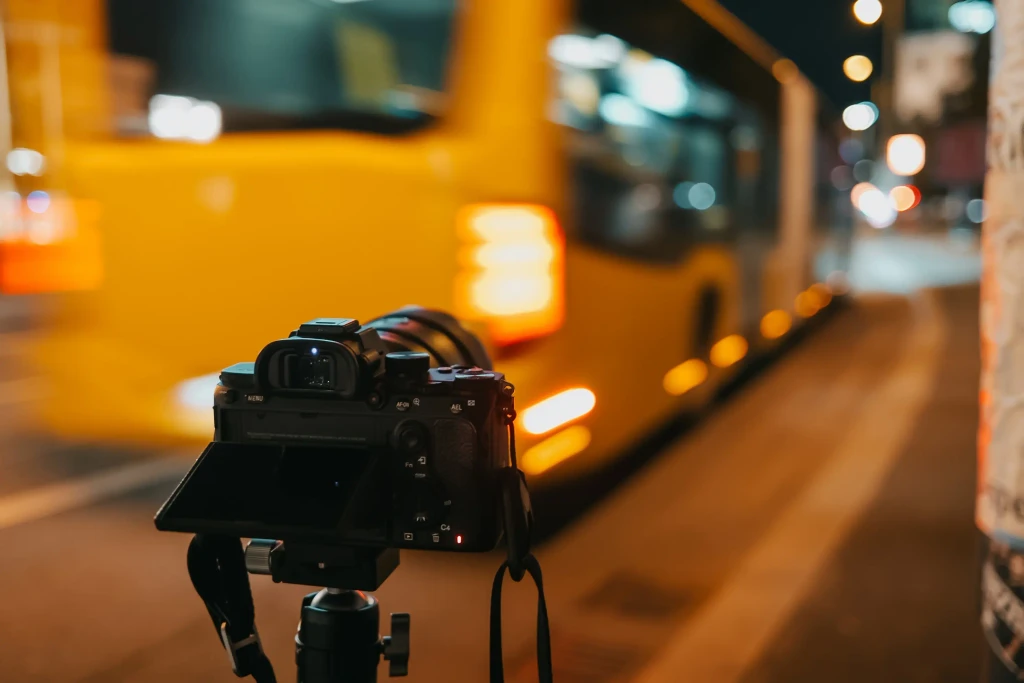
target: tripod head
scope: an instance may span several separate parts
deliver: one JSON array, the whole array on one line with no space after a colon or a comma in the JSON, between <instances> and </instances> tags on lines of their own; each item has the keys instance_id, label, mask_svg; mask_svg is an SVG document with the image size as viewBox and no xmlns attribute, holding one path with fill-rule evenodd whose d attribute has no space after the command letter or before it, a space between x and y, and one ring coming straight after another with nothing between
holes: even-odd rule
<instances>
[{"instance_id":1,"label":"tripod head","mask_svg":"<svg viewBox=\"0 0 1024 683\"><path fill-rule=\"evenodd\" d=\"M305 595L302 604L300 622L295 640L299 683L361 683L377 680L377 664L382 655L389 663L389 676L407 676L410 645L410 616L406 614L391 614L391 636L379 637L379 602L375 597L364 592L378 589L399 564L399 551L395 549L371 549L298 545L286 547L282 541L254 538L245 548L245 567L250 574L270 575L274 581L303 585L326 586L321 591Z\"/></svg>"}]
</instances>

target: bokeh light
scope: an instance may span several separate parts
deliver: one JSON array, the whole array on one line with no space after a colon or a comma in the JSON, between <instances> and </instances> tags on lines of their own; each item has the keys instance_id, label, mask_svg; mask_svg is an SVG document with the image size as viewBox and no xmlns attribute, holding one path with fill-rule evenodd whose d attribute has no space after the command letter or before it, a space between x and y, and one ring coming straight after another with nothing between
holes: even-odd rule
<instances>
[{"instance_id":1,"label":"bokeh light","mask_svg":"<svg viewBox=\"0 0 1024 683\"><path fill-rule=\"evenodd\" d=\"M41 214L47 211L51 203L50 195L44 191L39 190L29 193L26 199L26 203L30 211L34 213Z\"/></svg>"},{"instance_id":2,"label":"bokeh light","mask_svg":"<svg viewBox=\"0 0 1024 683\"><path fill-rule=\"evenodd\" d=\"M986 0L966 0L952 4L948 11L948 18L951 25L960 32L969 33L986 34L994 28L996 23L996 12L994 6Z\"/></svg>"},{"instance_id":3,"label":"bokeh light","mask_svg":"<svg viewBox=\"0 0 1024 683\"><path fill-rule=\"evenodd\" d=\"M853 12L858 21L866 25L871 25L875 23L880 19L883 9L879 0L857 0L853 7Z\"/></svg>"},{"instance_id":4,"label":"bokeh light","mask_svg":"<svg viewBox=\"0 0 1024 683\"><path fill-rule=\"evenodd\" d=\"M722 368L726 368L731 366L738 362L746 356L748 349L748 343L745 338L740 335L735 334L722 339L713 346L710 353L710 361L717 367Z\"/></svg>"},{"instance_id":5,"label":"bokeh light","mask_svg":"<svg viewBox=\"0 0 1024 683\"><path fill-rule=\"evenodd\" d=\"M708 368L703 361L696 359L690 359L668 371L663 379L663 386L666 392L675 396L680 396L703 383L708 375Z\"/></svg>"},{"instance_id":6,"label":"bokeh light","mask_svg":"<svg viewBox=\"0 0 1024 683\"><path fill-rule=\"evenodd\" d=\"M887 145L887 162L890 169L893 173L903 176L914 176L924 168L926 157L925 141L918 135L914 134L902 134L891 137Z\"/></svg>"},{"instance_id":7,"label":"bokeh light","mask_svg":"<svg viewBox=\"0 0 1024 683\"><path fill-rule=\"evenodd\" d=\"M877 121L879 112L876 106L870 102L864 102L848 106L843 113L843 122L850 130L857 131L867 130Z\"/></svg>"},{"instance_id":8,"label":"bokeh light","mask_svg":"<svg viewBox=\"0 0 1024 683\"><path fill-rule=\"evenodd\" d=\"M863 195L866 192L877 188L870 182L861 182L854 186L851 191L851 202L854 206L858 206L860 199Z\"/></svg>"},{"instance_id":9,"label":"bokeh light","mask_svg":"<svg viewBox=\"0 0 1024 683\"><path fill-rule=\"evenodd\" d=\"M760 325L760 329L763 337L767 339L776 339L784 335L790 330L792 323L792 318L786 311L780 310L775 310L770 312L763 317Z\"/></svg>"},{"instance_id":10,"label":"bokeh light","mask_svg":"<svg viewBox=\"0 0 1024 683\"><path fill-rule=\"evenodd\" d=\"M853 177L859 182L867 182L873 179L875 171L875 163L868 159L862 159L855 164L853 168Z\"/></svg>"},{"instance_id":11,"label":"bokeh light","mask_svg":"<svg viewBox=\"0 0 1024 683\"><path fill-rule=\"evenodd\" d=\"M45 169L45 158L41 153L33 149L21 148L16 148L7 153L6 160L7 169L13 174L17 176L28 175L37 176L42 175Z\"/></svg>"},{"instance_id":12,"label":"bokeh light","mask_svg":"<svg viewBox=\"0 0 1024 683\"><path fill-rule=\"evenodd\" d=\"M915 186L909 185L901 185L893 188L889 194L890 200L894 208L900 212L904 212L914 208L918 205L921 199L921 193Z\"/></svg>"},{"instance_id":13,"label":"bokeh light","mask_svg":"<svg viewBox=\"0 0 1024 683\"><path fill-rule=\"evenodd\" d=\"M871 188L861 194L856 205L871 226L877 229L887 228L895 222L898 213L890 201L889 196L877 188Z\"/></svg>"},{"instance_id":14,"label":"bokeh light","mask_svg":"<svg viewBox=\"0 0 1024 683\"><path fill-rule=\"evenodd\" d=\"M873 63L869 58L863 55L853 55L844 61L843 68L845 75L851 80L855 82L862 82L868 79L873 72Z\"/></svg>"},{"instance_id":15,"label":"bokeh light","mask_svg":"<svg viewBox=\"0 0 1024 683\"><path fill-rule=\"evenodd\" d=\"M561 392L539 402L525 409L522 413L522 424L525 431L531 434L543 434L589 413L594 409L597 399L591 390L584 388L573 388Z\"/></svg>"},{"instance_id":16,"label":"bokeh light","mask_svg":"<svg viewBox=\"0 0 1024 683\"><path fill-rule=\"evenodd\" d=\"M794 305L794 310L801 318L809 318L815 315L820 309L817 297L812 293L808 291L804 291L797 296Z\"/></svg>"},{"instance_id":17,"label":"bokeh light","mask_svg":"<svg viewBox=\"0 0 1024 683\"><path fill-rule=\"evenodd\" d=\"M832 171L830 175L831 182L836 189L840 191L846 191L851 189L854 185L854 179L852 171L849 166L837 166Z\"/></svg>"},{"instance_id":18,"label":"bokeh light","mask_svg":"<svg viewBox=\"0 0 1024 683\"><path fill-rule=\"evenodd\" d=\"M702 211L709 209L714 203L716 199L716 193L714 189L709 183L697 183L690 188L688 194L688 198L691 205L697 210Z\"/></svg>"},{"instance_id":19,"label":"bokeh light","mask_svg":"<svg viewBox=\"0 0 1024 683\"><path fill-rule=\"evenodd\" d=\"M973 199L966 204L966 215L969 220L976 224L982 224L987 218L987 207L985 201L982 199Z\"/></svg>"},{"instance_id":20,"label":"bokeh light","mask_svg":"<svg viewBox=\"0 0 1024 683\"><path fill-rule=\"evenodd\" d=\"M581 425L575 425L562 431L532 447L521 456L520 463L524 472L536 476L571 457L583 451L590 444L592 437L590 430Z\"/></svg>"},{"instance_id":21,"label":"bokeh light","mask_svg":"<svg viewBox=\"0 0 1024 683\"><path fill-rule=\"evenodd\" d=\"M843 140L839 146L839 153L844 162L851 165L862 159L865 153L864 144L856 138L851 137Z\"/></svg>"}]
</instances>

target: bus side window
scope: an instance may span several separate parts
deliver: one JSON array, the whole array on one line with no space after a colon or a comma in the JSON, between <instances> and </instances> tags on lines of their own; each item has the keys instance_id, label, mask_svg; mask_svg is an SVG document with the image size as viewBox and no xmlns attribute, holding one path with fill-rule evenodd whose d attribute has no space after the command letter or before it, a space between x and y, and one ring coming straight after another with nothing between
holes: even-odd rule
<instances>
[{"instance_id":1,"label":"bus side window","mask_svg":"<svg viewBox=\"0 0 1024 683\"><path fill-rule=\"evenodd\" d=\"M340 72L343 76L343 93L349 102L358 106L368 106L386 107L388 103L387 95L395 88L399 81L399 76L394 44L389 35L361 22L348 20L338 20L335 30Z\"/></svg>"},{"instance_id":2,"label":"bus side window","mask_svg":"<svg viewBox=\"0 0 1024 683\"><path fill-rule=\"evenodd\" d=\"M578 240L643 261L677 262L694 243L729 241L756 219L762 173L760 150L763 137L757 116L725 91L692 76L677 65L639 50L612 36L582 31L557 37L550 50L559 74L558 100L554 109L556 119L566 127L573 185L575 225L570 228Z\"/></svg>"}]
</instances>

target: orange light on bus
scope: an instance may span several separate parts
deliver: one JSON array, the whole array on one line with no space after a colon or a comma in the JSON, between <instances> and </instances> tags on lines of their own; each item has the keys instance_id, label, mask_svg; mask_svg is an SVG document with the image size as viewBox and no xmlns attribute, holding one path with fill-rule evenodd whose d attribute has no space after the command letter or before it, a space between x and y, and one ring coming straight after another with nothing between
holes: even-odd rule
<instances>
[{"instance_id":1,"label":"orange light on bus","mask_svg":"<svg viewBox=\"0 0 1024 683\"><path fill-rule=\"evenodd\" d=\"M522 425L526 432L537 435L544 434L572 421L588 414L593 410L596 404L596 397L591 390L584 388L573 388L561 392L545 399L525 409L522 414Z\"/></svg>"},{"instance_id":2,"label":"orange light on bus","mask_svg":"<svg viewBox=\"0 0 1024 683\"><path fill-rule=\"evenodd\" d=\"M487 323L493 340L500 346L548 334L560 328L563 318L564 240L554 213L548 208L535 205L506 205L478 204L465 207L459 214L459 237L466 246L460 254L460 272L456 279L456 309L459 316L469 320L481 320Z\"/></svg>"},{"instance_id":3,"label":"orange light on bus","mask_svg":"<svg viewBox=\"0 0 1024 683\"><path fill-rule=\"evenodd\" d=\"M528 450L522 455L519 461L520 466L527 475L537 475L582 452L590 443L592 438L590 430L581 425L576 425L558 433L539 443Z\"/></svg>"},{"instance_id":4,"label":"orange light on bus","mask_svg":"<svg viewBox=\"0 0 1024 683\"><path fill-rule=\"evenodd\" d=\"M804 291L799 294L795 301L795 310L798 315L803 318L809 318L818 313L821 307L817 296L813 293L809 291Z\"/></svg>"},{"instance_id":5,"label":"orange light on bus","mask_svg":"<svg viewBox=\"0 0 1024 683\"><path fill-rule=\"evenodd\" d=\"M668 371L664 377L663 384L665 391L671 395L678 396L682 395L703 383L708 375L708 369L705 363L697 359L690 359Z\"/></svg>"},{"instance_id":6,"label":"orange light on bus","mask_svg":"<svg viewBox=\"0 0 1024 683\"><path fill-rule=\"evenodd\" d=\"M816 283L809 288L808 292L815 298L815 302L819 310L825 308L831 303L833 296L831 290L827 285L820 283Z\"/></svg>"},{"instance_id":7,"label":"orange light on bus","mask_svg":"<svg viewBox=\"0 0 1024 683\"><path fill-rule=\"evenodd\" d=\"M735 334L722 339L713 346L710 353L710 359L713 365L720 368L726 368L731 366L743 359L746 355L748 350L748 342L741 335Z\"/></svg>"},{"instance_id":8,"label":"orange light on bus","mask_svg":"<svg viewBox=\"0 0 1024 683\"><path fill-rule=\"evenodd\" d=\"M784 335L791 329L792 323L792 318L786 311L780 310L773 310L765 315L762 319L760 329L763 337L770 340L778 339Z\"/></svg>"}]
</instances>

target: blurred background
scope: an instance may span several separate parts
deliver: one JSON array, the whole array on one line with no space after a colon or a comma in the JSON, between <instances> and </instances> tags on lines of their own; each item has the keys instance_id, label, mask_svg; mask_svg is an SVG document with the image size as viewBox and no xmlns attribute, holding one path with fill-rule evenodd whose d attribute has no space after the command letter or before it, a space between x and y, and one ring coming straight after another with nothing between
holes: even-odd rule
<instances>
[{"instance_id":1,"label":"blurred background","mask_svg":"<svg viewBox=\"0 0 1024 683\"><path fill-rule=\"evenodd\" d=\"M999 24L988 0L516 0L5 0L0 26L0 537L0 681L226 681L235 679L185 570L186 536L155 533L151 517L213 433L212 394L219 372L318 315L370 319L409 303L450 310L479 335L517 390L519 459L535 495L558 681L952 681L976 677L981 651L973 516L978 367L977 326L989 55ZM385 611L412 612L412 681L485 680L488 587L500 557L408 552L379 595ZM254 578L258 623L280 678L289 679L302 589ZM532 586L507 586L505 647L510 680L534 681Z\"/></svg>"}]
</instances>

